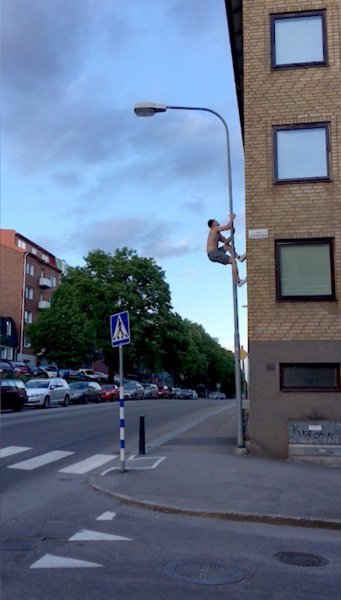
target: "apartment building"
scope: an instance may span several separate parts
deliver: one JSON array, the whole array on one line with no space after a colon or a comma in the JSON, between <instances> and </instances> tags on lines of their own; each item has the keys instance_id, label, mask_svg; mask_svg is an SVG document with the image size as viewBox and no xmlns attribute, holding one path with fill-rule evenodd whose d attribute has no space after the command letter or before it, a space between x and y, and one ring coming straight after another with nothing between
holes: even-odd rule
<instances>
[{"instance_id":1,"label":"apartment building","mask_svg":"<svg viewBox=\"0 0 341 600\"><path fill-rule=\"evenodd\" d=\"M54 255L14 230L6 229L0 229L0 304L1 326L1 359L23 360L33 365L36 364L36 358L30 344L29 335L29 325L37 319L39 312L50 307L51 296L54 291L59 286L63 265Z\"/></svg>"},{"instance_id":2,"label":"apartment building","mask_svg":"<svg viewBox=\"0 0 341 600\"><path fill-rule=\"evenodd\" d=\"M250 430L251 452L284 458L291 454L312 455L341 455L341 391L340 374L341 352L341 20L341 0L225 0L237 92L245 149L248 305ZM291 437L293 424L302 424L293 430L300 433L295 441ZM333 449L329 444L330 439L335 441ZM325 427L330 433L324 436Z\"/></svg>"}]
</instances>

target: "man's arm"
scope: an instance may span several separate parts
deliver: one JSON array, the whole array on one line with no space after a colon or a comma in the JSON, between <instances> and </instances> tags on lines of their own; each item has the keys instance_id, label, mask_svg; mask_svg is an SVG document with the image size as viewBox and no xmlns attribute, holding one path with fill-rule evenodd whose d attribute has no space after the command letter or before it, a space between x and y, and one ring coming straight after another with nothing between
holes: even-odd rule
<instances>
[{"instance_id":1,"label":"man's arm","mask_svg":"<svg viewBox=\"0 0 341 600\"><path fill-rule=\"evenodd\" d=\"M214 227L214 230L219 233L219 232L227 230L232 229L233 225L234 217L235 219L235 214L231 214L233 215L230 215L230 219L228 223L225 225L221 225Z\"/></svg>"},{"instance_id":2,"label":"man's arm","mask_svg":"<svg viewBox=\"0 0 341 600\"><path fill-rule=\"evenodd\" d=\"M219 233L218 239L219 241L224 243L225 244L230 242L231 241L231 237L227 238L226 238Z\"/></svg>"}]
</instances>

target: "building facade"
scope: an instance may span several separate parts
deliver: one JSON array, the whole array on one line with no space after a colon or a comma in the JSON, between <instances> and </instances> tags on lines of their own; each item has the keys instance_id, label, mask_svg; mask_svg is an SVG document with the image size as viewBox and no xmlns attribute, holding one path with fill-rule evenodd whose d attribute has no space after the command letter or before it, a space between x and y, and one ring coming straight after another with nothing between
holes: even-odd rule
<instances>
[{"instance_id":1,"label":"building facade","mask_svg":"<svg viewBox=\"0 0 341 600\"><path fill-rule=\"evenodd\" d=\"M341 171L341 0L226 0L226 5L239 107L244 138L246 187L246 224L247 238L250 431L251 452L285 458L289 451L288 423L293 422L341 422L341 416Z\"/></svg>"},{"instance_id":2,"label":"building facade","mask_svg":"<svg viewBox=\"0 0 341 600\"><path fill-rule=\"evenodd\" d=\"M29 325L38 319L39 312L50 307L51 296L53 292L59 285L62 271L61 266L54 255L17 232L13 230L0 229L0 304L1 326L1 358L11 360L23 360L33 365L36 364L36 358L30 344L29 337Z\"/></svg>"}]
</instances>

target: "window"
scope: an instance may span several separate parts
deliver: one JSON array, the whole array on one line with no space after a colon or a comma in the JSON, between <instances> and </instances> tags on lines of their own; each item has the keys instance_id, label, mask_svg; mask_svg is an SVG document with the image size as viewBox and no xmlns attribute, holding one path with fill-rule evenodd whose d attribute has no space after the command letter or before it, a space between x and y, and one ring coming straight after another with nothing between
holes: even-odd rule
<instances>
[{"instance_id":1,"label":"window","mask_svg":"<svg viewBox=\"0 0 341 600\"><path fill-rule=\"evenodd\" d=\"M32 312L25 310L24 315L24 319L25 323L32 323Z\"/></svg>"},{"instance_id":2,"label":"window","mask_svg":"<svg viewBox=\"0 0 341 600\"><path fill-rule=\"evenodd\" d=\"M30 348L31 346L31 342L30 344L29 337L26 335L24 335L24 347L26 348Z\"/></svg>"},{"instance_id":3,"label":"window","mask_svg":"<svg viewBox=\"0 0 341 600\"><path fill-rule=\"evenodd\" d=\"M305 364L280 364L280 389L284 391L340 391L341 387L340 378L340 363L330 364L317 363Z\"/></svg>"},{"instance_id":4,"label":"window","mask_svg":"<svg viewBox=\"0 0 341 600\"><path fill-rule=\"evenodd\" d=\"M273 128L274 134L274 162L275 180L277 183L284 182L307 181L330 180L329 149L329 123L316 123L314 124L306 124L286 126L276 126Z\"/></svg>"},{"instance_id":5,"label":"window","mask_svg":"<svg viewBox=\"0 0 341 600\"><path fill-rule=\"evenodd\" d=\"M41 257L44 262L49 262L49 258L46 254L42 253Z\"/></svg>"},{"instance_id":6,"label":"window","mask_svg":"<svg viewBox=\"0 0 341 600\"><path fill-rule=\"evenodd\" d=\"M33 288L32 288L28 286L26 286L25 291L25 297L28 299L33 299Z\"/></svg>"},{"instance_id":7,"label":"window","mask_svg":"<svg viewBox=\"0 0 341 600\"><path fill-rule=\"evenodd\" d=\"M32 252L35 256L37 253L37 251L35 247L32 247Z\"/></svg>"},{"instance_id":8,"label":"window","mask_svg":"<svg viewBox=\"0 0 341 600\"><path fill-rule=\"evenodd\" d=\"M8 320L6 322L6 336L11 336L12 334L12 322Z\"/></svg>"},{"instance_id":9,"label":"window","mask_svg":"<svg viewBox=\"0 0 341 600\"><path fill-rule=\"evenodd\" d=\"M51 276L50 278L51 282L51 286L54 287L56 287L57 281L55 276Z\"/></svg>"},{"instance_id":10,"label":"window","mask_svg":"<svg viewBox=\"0 0 341 600\"><path fill-rule=\"evenodd\" d=\"M26 273L31 276L35 275L34 274L34 265L31 263L27 262L26 267Z\"/></svg>"},{"instance_id":11,"label":"window","mask_svg":"<svg viewBox=\"0 0 341 600\"><path fill-rule=\"evenodd\" d=\"M297 13L284 13L271 16L271 37L272 59L272 68L276 69L292 67L325 65L327 61L326 32L325 10L320 11Z\"/></svg>"},{"instance_id":12,"label":"window","mask_svg":"<svg viewBox=\"0 0 341 600\"><path fill-rule=\"evenodd\" d=\"M26 244L23 240L19 239L17 239L17 243L18 247L24 250L26 250Z\"/></svg>"},{"instance_id":13,"label":"window","mask_svg":"<svg viewBox=\"0 0 341 600\"><path fill-rule=\"evenodd\" d=\"M277 300L320 301L335 300L335 287L333 253L333 240L329 238L320 239L280 240L275 242L276 268Z\"/></svg>"},{"instance_id":14,"label":"window","mask_svg":"<svg viewBox=\"0 0 341 600\"><path fill-rule=\"evenodd\" d=\"M45 271L42 269L40 273L40 277L43 278L45 278Z\"/></svg>"}]
</instances>

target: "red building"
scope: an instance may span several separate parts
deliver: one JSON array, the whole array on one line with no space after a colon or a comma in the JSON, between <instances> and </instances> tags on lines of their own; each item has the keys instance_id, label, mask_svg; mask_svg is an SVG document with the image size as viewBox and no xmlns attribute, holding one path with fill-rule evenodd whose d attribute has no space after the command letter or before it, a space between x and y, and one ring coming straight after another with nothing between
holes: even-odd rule
<instances>
[{"instance_id":1,"label":"red building","mask_svg":"<svg viewBox=\"0 0 341 600\"><path fill-rule=\"evenodd\" d=\"M0 304L1 326L1 359L22 360L33 365L36 361L36 357L30 346L28 331L29 325L36 320L40 311L50 307L51 296L53 292L59 285L64 263L58 259L51 253L14 230L6 229L0 229Z\"/></svg>"}]
</instances>

